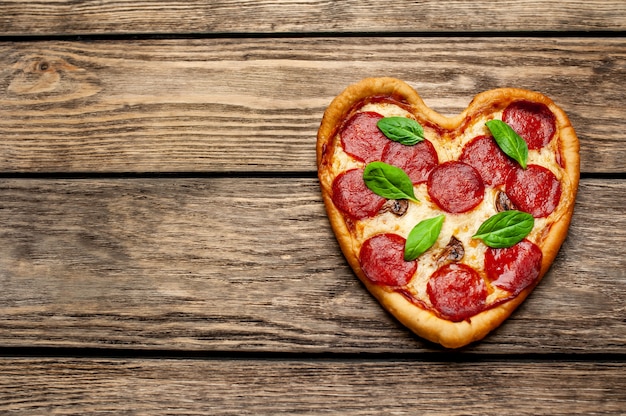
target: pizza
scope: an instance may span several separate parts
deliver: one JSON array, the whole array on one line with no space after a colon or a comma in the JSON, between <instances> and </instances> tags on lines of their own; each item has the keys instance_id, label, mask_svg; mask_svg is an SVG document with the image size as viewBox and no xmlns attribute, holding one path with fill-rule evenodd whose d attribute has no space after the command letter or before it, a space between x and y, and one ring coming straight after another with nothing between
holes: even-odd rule
<instances>
[{"instance_id":1,"label":"pizza","mask_svg":"<svg viewBox=\"0 0 626 416\"><path fill-rule=\"evenodd\" d=\"M317 167L322 196L331 225L344 256L358 278L383 307L417 335L448 348L458 348L483 338L510 316L542 279L554 260L567 234L574 207L579 177L579 141L567 116L549 97L525 89L501 88L479 93L462 113L453 117L446 117L429 108L411 86L396 78L368 78L347 88L333 100L324 113L317 137Z\"/></svg>"}]
</instances>

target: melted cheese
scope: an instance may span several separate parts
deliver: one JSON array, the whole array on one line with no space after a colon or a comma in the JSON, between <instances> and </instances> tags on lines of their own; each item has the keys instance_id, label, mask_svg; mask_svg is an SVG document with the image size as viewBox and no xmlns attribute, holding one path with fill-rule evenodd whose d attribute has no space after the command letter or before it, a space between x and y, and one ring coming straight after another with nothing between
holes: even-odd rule
<instances>
[{"instance_id":1,"label":"melted cheese","mask_svg":"<svg viewBox=\"0 0 626 416\"><path fill-rule=\"evenodd\" d=\"M394 233L406 238L414 226L422 220L445 214L442 230L435 244L417 259L418 263L417 272L407 288L416 298L430 305L426 291L428 279L444 263L438 259L453 235L463 244L465 253L460 262L471 266L484 278L489 290L487 304L492 304L503 298L510 294L489 284L484 271L484 257L487 246L472 237L484 221L497 213L495 202L499 190L486 186L483 201L474 209L467 213L453 214L442 211L429 197L426 183L413 186L419 203L410 202L408 210L401 218L389 212L356 222L352 232L355 242L354 252L359 253L361 243L369 238L381 233ZM484 123L489 119L483 117L475 119L459 136L451 140L441 138L434 130L425 128L425 138L431 142L438 153L439 163L458 159L465 145L475 137L490 134ZM556 161L558 138L554 137L549 145L540 150L529 150L528 163L541 165L549 169L562 181L564 176ZM363 168L365 164L354 159L344 151L340 145L335 145L333 160L333 171L335 175L352 168ZM362 107L360 111L374 111L384 116L410 116L407 111L395 105L387 103L369 103ZM542 231L545 226L556 220L560 210L556 209L549 217L535 219L535 226L527 239L539 244L543 238ZM501 119L501 112L493 114L493 118ZM337 136L335 143L341 143Z\"/></svg>"}]
</instances>

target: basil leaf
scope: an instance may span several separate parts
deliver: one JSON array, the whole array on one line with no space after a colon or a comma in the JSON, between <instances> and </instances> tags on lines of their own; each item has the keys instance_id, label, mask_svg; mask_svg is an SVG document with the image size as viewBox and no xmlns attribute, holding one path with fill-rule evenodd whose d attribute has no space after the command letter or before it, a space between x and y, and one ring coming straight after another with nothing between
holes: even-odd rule
<instances>
[{"instance_id":1,"label":"basil leaf","mask_svg":"<svg viewBox=\"0 0 626 416\"><path fill-rule=\"evenodd\" d=\"M388 199L408 199L415 202L419 202L415 195L412 182L408 175L400 168L379 161L375 161L368 164L364 169L363 178L367 187L378 195Z\"/></svg>"},{"instance_id":2,"label":"basil leaf","mask_svg":"<svg viewBox=\"0 0 626 416\"><path fill-rule=\"evenodd\" d=\"M415 120L405 117L384 117L377 122L377 126L388 139L407 145L414 145L424 140L424 134L423 127Z\"/></svg>"},{"instance_id":3,"label":"basil leaf","mask_svg":"<svg viewBox=\"0 0 626 416\"><path fill-rule=\"evenodd\" d=\"M439 216L424 220L418 223L411 231L406 239L404 255L404 261L410 261L414 260L417 258L431 247L436 241L441 231L445 216L442 214Z\"/></svg>"},{"instance_id":4,"label":"basil leaf","mask_svg":"<svg viewBox=\"0 0 626 416\"><path fill-rule=\"evenodd\" d=\"M508 124L500 120L491 120L486 122L486 125L492 134L496 142L502 151L507 155L518 162L525 170L527 166L528 148L526 141L519 136Z\"/></svg>"},{"instance_id":5,"label":"basil leaf","mask_svg":"<svg viewBox=\"0 0 626 416\"><path fill-rule=\"evenodd\" d=\"M479 228L476 233L472 238L480 239L488 246L494 248L506 248L514 245L526 237L530 232L534 225L534 219L532 215L527 213L516 210L511 210L498 213L486 220Z\"/></svg>"}]
</instances>

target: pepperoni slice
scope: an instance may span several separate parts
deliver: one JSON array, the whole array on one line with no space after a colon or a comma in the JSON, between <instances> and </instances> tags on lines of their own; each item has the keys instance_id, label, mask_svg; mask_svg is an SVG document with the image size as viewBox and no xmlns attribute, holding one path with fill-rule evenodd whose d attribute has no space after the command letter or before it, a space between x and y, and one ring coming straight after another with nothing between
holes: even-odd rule
<instances>
[{"instance_id":1,"label":"pepperoni slice","mask_svg":"<svg viewBox=\"0 0 626 416\"><path fill-rule=\"evenodd\" d=\"M451 263L443 266L433 273L428 282L427 287L427 292L430 300L435 309L444 317L454 322L465 320L480 312L484 309L488 293L486 284L475 270L469 266L462 263Z\"/></svg>"},{"instance_id":2,"label":"pepperoni slice","mask_svg":"<svg viewBox=\"0 0 626 416\"><path fill-rule=\"evenodd\" d=\"M398 235L394 234L379 234L365 241L362 246L359 257L360 266L368 280L376 284L392 286L404 286L411 280L417 269L417 261L404 261L404 253L405 239Z\"/></svg>"},{"instance_id":3,"label":"pepperoni slice","mask_svg":"<svg viewBox=\"0 0 626 416\"><path fill-rule=\"evenodd\" d=\"M343 127L340 133L341 141L344 151L358 160L363 161L367 163L380 160L383 148L390 141L380 130L377 126L377 122L384 117L380 114L375 112L360 112L351 117Z\"/></svg>"},{"instance_id":4,"label":"pepperoni slice","mask_svg":"<svg viewBox=\"0 0 626 416\"><path fill-rule=\"evenodd\" d=\"M516 295L526 288L532 285L538 277L541 268L542 256L542 252L540 248L528 240L525 239L511 247L498 249L488 248L485 254L485 268L488 278L494 286L504 289Z\"/></svg>"},{"instance_id":5,"label":"pepperoni slice","mask_svg":"<svg viewBox=\"0 0 626 416\"><path fill-rule=\"evenodd\" d=\"M516 169L512 171L507 178L506 183L506 193L510 199L519 210L529 213L536 218L545 217L552 213L559 203L561 194L561 186L560 182L552 172L546 168L538 165L528 165L527 169Z\"/></svg>"},{"instance_id":6,"label":"pepperoni slice","mask_svg":"<svg viewBox=\"0 0 626 416\"><path fill-rule=\"evenodd\" d=\"M548 144L554 135L556 128L556 120L554 115L551 111L545 104L526 101L518 101L512 103L504 109L501 120L510 125L527 143L529 149L539 149Z\"/></svg>"},{"instance_id":7,"label":"pepperoni slice","mask_svg":"<svg viewBox=\"0 0 626 416\"><path fill-rule=\"evenodd\" d=\"M484 194L484 185L479 173L472 167L465 163L457 161L449 161L437 166L431 173L428 179L428 192L433 201L442 209L451 213L459 213L466 212L474 208L482 201Z\"/></svg>"},{"instance_id":8,"label":"pepperoni slice","mask_svg":"<svg viewBox=\"0 0 626 416\"><path fill-rule=\"evenodd\" d=\"M381 160L387 163L403 169L411 179L414 184L426 182L432 169L438 165L438 156L436 150L428 140L424 140L410 147L397 142L389 141L383 150Z\"/></svg>"},{"instance_id":9,"label":"pepperoni slice","mask_svg":"<svg viewBox=\"0 0 626 416\"><path fill-rule=\"evenodd\" d=\"M372 192L365 184L363 177L363 169L353 169L342 173L335 178L332 185L332 200L336 207L353 219L359 220L376 215L386 201L386 199Z\"/></svg>"},{"instance_id":10,"label":"pepperoni slice","mask_svg":"<svg viewBox=\"0 0 626 416\"><path fill-rule=\"evenodd\" d=\"M511 170L517 165L501 150L495 141L491 136L478 136L466 144L458 161L466 163L475 168L479 173L484 183L487 185L495 187L503 184Z\"/></svg>"}]
</instances>

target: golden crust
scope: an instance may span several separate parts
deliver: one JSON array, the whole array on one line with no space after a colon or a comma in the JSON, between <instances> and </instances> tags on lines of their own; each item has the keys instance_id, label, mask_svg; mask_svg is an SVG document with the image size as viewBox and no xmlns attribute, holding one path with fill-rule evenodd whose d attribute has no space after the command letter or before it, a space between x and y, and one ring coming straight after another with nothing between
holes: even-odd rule
<instances>
[{"instance_id":1,"label":"golden crust","mask_svg":"<svg viewBox=\"0 0 626 416\"><path fill-rule=\"evenodd\" d=\"M498 326L517 308L535 287L527 288L514 298L480 313L465 321L455 322L440 318L434 313L416 306L399 293L388 290L384 287L373 284L366 278L359 265L359 244L353 238L349 226L343 215L334 205L331 198L332 181L334 177L331 160L339 127L356 105L366 98L376 96L390 96L407 105L411 112L422 119L427 120L447 130L454 130L460 127L468 117L488 111L496 106L503 108L512 101L525 100L542 103L548 106L555 115L559 140L559 146L564 173L562 180L562 200L541 246L543 257L538 283L548 270L566 236L573 210L579 176L579 145L577 137L566 114L547 97L539 93L521 89L505 88L490 90L477 95L463 112L454 117L445 117L426 106L416 91L403 81L393 78L368 78L347 88L333 100L325 112L318 132L317 143L317 155L318 173L324 202L331 225L344 255L357 276L382 305L402 323L418 335L449 348L457 348L481 339Z\"/></svg>"}]
</instances>

